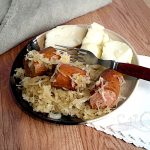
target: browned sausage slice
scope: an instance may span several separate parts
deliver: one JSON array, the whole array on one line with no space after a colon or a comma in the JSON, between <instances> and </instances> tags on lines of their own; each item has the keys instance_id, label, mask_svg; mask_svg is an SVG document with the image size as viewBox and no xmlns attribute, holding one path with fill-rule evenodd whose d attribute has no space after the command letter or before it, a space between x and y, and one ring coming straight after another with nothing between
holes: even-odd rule
<instances>
[{"instance_id":1,"label":"browned sausage slice","mask_svg":"<svg viewBox=\"0 0 150 150\"><path fill-rule=\"evenodd\" d=\"M30 61L28 60L24 60L24 64L25 74L28 76L33 77L43 75L48 69L44 64L36 62L34 62L30 65L29 66ZM45 58L51 59L53 57L55 59L60 59L60 57L57 53L56 55L56 50L52 47L48 47L50 48L47 48L43 50L39 51L39 53L43 54Z\"/></svg>"},{"instance_id":2,"label":"browned sausage slice","mask_svg":"<svg viewBox=\"0 0 150 150\"><path fill-rule=\"evenodd\" d=\"M55 74L53 79L52 86L59 88L64 88L69 90L73 90L76 88L72 86L72 82L70 77L74 74L80 73L78 74L82 75L86 75L86 71L83 70L77 67L69 65L70 64L61 64L58 69L58 70Z\"/></svg>"},{"instance_id":3,"label":"browned sausage slice","mask_svg":"<svg viewBox=\"0 0 150 150\"><path fill-rule=\"evenodd\" d=\"M121 84L120 83L120 79L123 78L122 74L114 70L108 69L106 69L101 75L100 79L99 80L100 84L96 86L94 90L94 94L90 97L90 104L92 108L97 109L102 108L102 109L107 107L111 108L115 106L118 102L118 98L120 91Z\"/></svg>"},{"instance_id":4,"label":"browned sausage slice","mask_svg":"<svg viewBox=\"0 0 150 150\"><path fill-rule=\"evenodd\" d=\"M60 57L57 53L56 55L56 49L52 47L49 47L43 50L39 51L39 53L43 54L45 58L51 59L52 57L56 59L60 59Z\"/></svg>"}]
</instances>

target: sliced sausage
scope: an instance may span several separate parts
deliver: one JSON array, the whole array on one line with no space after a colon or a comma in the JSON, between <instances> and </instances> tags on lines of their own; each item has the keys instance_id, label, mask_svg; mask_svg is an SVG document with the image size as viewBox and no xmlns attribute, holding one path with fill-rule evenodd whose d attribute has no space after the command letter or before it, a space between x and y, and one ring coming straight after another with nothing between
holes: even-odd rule
<instances>
[{"instance_id":1,"label":"sliced sausage","mask_svg":"<svg viewBox=\"0 0 150 150\"><path fill-rule=\"evenodd\" d=\"M86 71L83 70L77 67L67 64L61 64L55 74L53 78L52 86L59 88L64 88L70 90L74 90L75 88L74 86L73 88L72 82L70 77L74 74L86 75Z\"/></svg>"},{"instance_id":2,"label":"sliced sausage","mask_svg":"<svg viewBox=\"0 0 150 150\"><path fill-rule=\"evenodd\" d=\"M49 47L43 50L39 51L39 53L43 54L45 58L51 59L52 57L56 59L60 59L60 57L57 53L56 55L56 49L52 47Z\"/></svg>"},{"instance_id":3,"label":"sliced sausage","mask_svg":"<svg viewBox=\"0 0 150 150\"><path fill-rule=\"evenodd\" d=\"M26 76L32 77L39 76L43 75L48 69L43 65L45 64L41 64L37 62L33 62L31 66L30 64L30 68L29 65L30 61L29 60L25 60L24 63L24 67Z\"/></svg>"},{"instance_id":4,"label":"sliced sausage","mask_svg":"<svg viewBox=\"0 0 150 150\"><path fill-rule=\"evenodd\" d=\"M31 77L40 76L44 74L48 69L44 64L37 62L32 62L32 64L30 65L31 62L28 60L24 60L24 65L25 73L26 75ZM56 55L56 50L52 47L48 48L47 48L38 52L41 54L43 54L44 57L50 59L53 57L55 59L60 59L60 57L57 53Z\"/></svg>"},{"instance_id":5,"label":"sliced sausage","mask_svg":"<svg viewBox=\"0 0 150 150\"><path fill-rule=\"evenodd\" d=\"M95 86L94 93L90 98L90 104L92 108L97 109L102 108L102 109L107 107L111 108L115 106L118 102L118 98L120 91L121 84L120 83L120 78L123 78L122 74L114 70L108 69L107 69L102 72L101 77L99 79L99 84Z\"/></svg>"}]
</instances>

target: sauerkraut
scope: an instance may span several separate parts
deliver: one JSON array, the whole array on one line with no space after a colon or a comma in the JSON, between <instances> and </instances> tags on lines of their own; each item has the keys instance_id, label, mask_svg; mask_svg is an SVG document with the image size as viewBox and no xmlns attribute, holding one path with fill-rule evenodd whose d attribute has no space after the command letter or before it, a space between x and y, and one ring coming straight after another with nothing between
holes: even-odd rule
<instances>
[{"instance_id":1,"label":"sauerkraut","mask_svg":"<svg viewBox=\"0 0 150 150\"><path fill-rule=\"evenodd\" d=\"M34 111L43 113L47 113L48 117L53 117L58 119L61 115L66 115L75 116L82 119L87 120L93 119L104 115L105 114L109 113L111 111L109 108L103 109L92 109L89 104L89 100L90 94L92 88L95 84L99 77L103 69L101 66L97 65L84 65L80 62L73 62L75 63L70 62L70 57L67 53L59 54L62 56L60 60L56 62L52 61L50 61L41 54L36 51L31 51L26 55L25 59L32 61L30 62L35 61L46 64L48 66L52 64L67 63L81 68L86 71L87 75L88 76L83 76L76 74L69 78L73 81L72 84L76 83L76 90L72 90L74 91L59 88L59 89L56 88L51 85L51 80L52 76L44 75L43 76L29 77L25 76L23 68L17 68L14 77L16 78L20 78L20 82L19 85L21 86L22 94L23 99L29 103L32 107Z\"/></svg>"}]
</instances>

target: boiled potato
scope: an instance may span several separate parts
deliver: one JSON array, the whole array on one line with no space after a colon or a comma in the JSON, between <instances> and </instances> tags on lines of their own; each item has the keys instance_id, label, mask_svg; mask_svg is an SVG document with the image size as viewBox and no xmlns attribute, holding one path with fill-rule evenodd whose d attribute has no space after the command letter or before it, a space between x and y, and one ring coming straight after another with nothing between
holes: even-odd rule
<instances>
[{"instance_id":1,"label":"boiled potato","mask_svg":"<svg viewBox=\"0 0 150 150\"><path fill-rule=\"evenodd\" d=\"M133 53L130 47L125 43L118 41L108 41L110 42L106 42L103 47L103 50L101 58L107 60L114 60L119 62L130 63L131 63L132 59Z\"/></svg>"},{"instance_id":2,"label":"boiled potato","mask_svg":"<svg viewBox=\"0 0 150 150\"><path fill-rule=\"evenodd\" d=\"M91 51L96 57L100 58L102 53L102 46L104 38L104 27L96 23L93 23L88 30L88 31L84 39L83 40L81 48L84 49Z\"/></svg>"},{"instance_id":3,"label":"boiled potato","mask_svg":"<svg viewBox=\"0 0 150 150\"><path fill-rule=\"evenodd\" d=\"M49 47L50 46L55 47L56 43L58 45L73 47L75 47L81 45L82 41L85 36L87 32L87 29L83 27L76 25L61 25L63 26L59 26L47 32L46 34L45 47Z\"/></svg>"}]
</instances>

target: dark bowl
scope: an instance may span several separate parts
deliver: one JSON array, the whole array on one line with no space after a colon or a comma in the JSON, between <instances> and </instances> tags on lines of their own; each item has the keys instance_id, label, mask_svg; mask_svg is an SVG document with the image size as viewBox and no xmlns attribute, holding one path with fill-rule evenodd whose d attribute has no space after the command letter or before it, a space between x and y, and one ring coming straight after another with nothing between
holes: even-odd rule
<instances>
[{"instance_id":1,"label":"dark bowl","mask_svg":"<svg viewBox=\"0 0 150 150\"><path fill-rule=\"evenodd\" d=\"M15 69L18 68L23 67L23 60L25 56L28 52L28 51L35 50L39 51L40 50L40 46L39 46L36 38L34 38L23 48L17 56L13 64L10 75L10 84L11 90L15 98L16 102L21 108L23 111L35 118L41 119L46 121L48 122L60 124L70 125L74 125L81 124L85 123L85 121L76 117L68 116L61 115L63 116L59 119L55 119L48 117L48 114L46 113L42 113L33 111L33 109L29 104L28 102L24 100L22 96L22 91L16 86L19 84L20 80L13 77L14 73L15 73Z\"/></svg>"},{"instance_id":2,"label":"dark bowl","mask_svg":"<svg viewBox=\"0 0 150 150\"><path fill-rule=\"evenodd\" d=\"M100 117L99 118L86 121L78 118L77 117L61 115L63 116L59 119L54 119L47 116L49 115L45 113L41 113L33 111L33 109L29 104L29 103L22 98L22 92L21 90L17 88L17 84L19 84L19 80L13 77L16 68L24 67L23 66L23 60L28 51L35 50L39 51L45 48L45 44L46 32L42 34L31 40L20 52L16 58L13 64L10 76L10 84L12 92L15 97L17 103L21 108L23 111L27 113L33 117L44 120L48 122L56 123L59 124L74 125L81 124L90 123L94 121L97 121L104 118L105 117L111 117L111 114L116 111L121 107L124 106L125 103L130 100L131 99L129 99L137 86L138 80L135 78L128 76L125 77L126 82L126 86L121 89L121 93L126 97L126 100L124 101L119 102L117 108L110 113ZM138 65L139 63L137 56L137 55L134 49L128 41L118 34L110 30L106 29L105 30L105 31L109 36L111 39L123 42L127 44L131 48L133 52L133 56L132 63ZM85 28L87 28L87 25L84 25Z\"/></svg>"}]
</instances>

